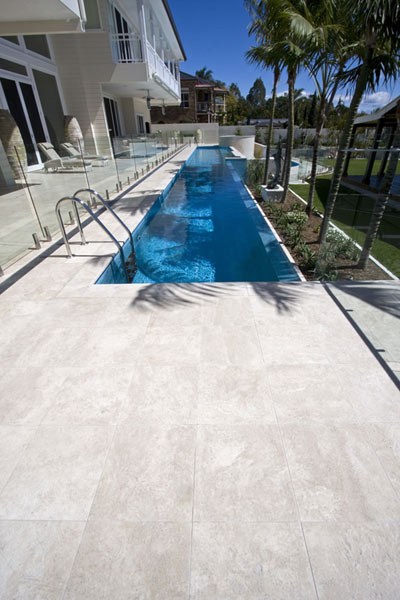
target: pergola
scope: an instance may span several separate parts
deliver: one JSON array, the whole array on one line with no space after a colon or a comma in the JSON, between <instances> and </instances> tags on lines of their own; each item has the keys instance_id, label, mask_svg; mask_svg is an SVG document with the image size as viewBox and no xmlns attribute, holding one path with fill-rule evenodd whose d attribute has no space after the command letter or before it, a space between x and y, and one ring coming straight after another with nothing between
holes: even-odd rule
<instances>
[{"instance_id":1,"label":"pergola","mask_svg":"<svg viewBox=\"0 0 400 600\"><path fill-rule=\"evenodd\" d=\"M378 151L387 150L384 151L377 177L381 178L384 176L389 154L388 150L392 147L395 131L397 126L396 115L396 111L397 107L400 102L400 95L386 106L372 114L359 117L355 120L350 140L350 146L346 158L343 176L348 178L348 167L353 151L358 150L353 147L358 129L363 128L371 128L375 129L373 144L372 148L367 150L362 149L369 154L365 172L360 183L364 186L371 187L371 176L376 156ZM382 134L385 128L389 129L389 135L385 148L379 147L379 143L381 140Z\"/></svg>"}]
</instances>

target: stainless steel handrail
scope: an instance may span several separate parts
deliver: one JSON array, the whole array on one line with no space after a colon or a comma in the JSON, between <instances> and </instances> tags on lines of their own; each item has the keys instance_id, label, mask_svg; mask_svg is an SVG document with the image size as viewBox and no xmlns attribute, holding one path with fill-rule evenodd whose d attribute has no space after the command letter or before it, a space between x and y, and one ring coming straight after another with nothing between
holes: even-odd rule
<instances>
[{"instance_id":1,"label":"stainless steel handrail","mask_svg":"<svg viewBox=\"0 0 400 600\"><path fill-rule=\"evenodd\" d=\"M85 193L89 193L97 198L101 203L113 216L118 222L125 230L128 234L130 240L132 252L133 256L135 253L132 233L129 228L113 209L111 207L102 197L99 193L94 190L90 188L83 188L76 191L73 195L73 197L79 198L78 194Z\"/></svg>"},{"instance_id":2,"label":"stainless steel handrail","mask_svg":"<svg viewBox=\"0 0 400 600\"><path fill-rule=\"evenodd\" d=\"M84 240L83 233L77 208L77 204L83 207L114 243L117 247L120 257L122 266L127 282L129 282L129 278L126 266L122 248L119 242L107 228L98 218L87 204L83 201L76 197L66 196L57 201L55 210L65 246L69 257L72 258L72 253L61 214L61 204L67 201L72 202L74 207L79 229L81 234L81 239ZM86 241L82 242L86 244Z\"/></svg>"}]
</instances>

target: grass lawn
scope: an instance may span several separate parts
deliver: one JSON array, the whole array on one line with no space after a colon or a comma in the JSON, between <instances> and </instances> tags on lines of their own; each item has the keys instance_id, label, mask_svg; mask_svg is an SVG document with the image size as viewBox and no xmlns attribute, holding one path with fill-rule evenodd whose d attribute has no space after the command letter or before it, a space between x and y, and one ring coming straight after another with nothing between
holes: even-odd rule
<instances>
[{"instance_id":1,"label":"grass lawn","mask_svg":"<svg viewBox=\"0 0 400 600\"><path fill-rule=\"evenodd\" d=\"M342 186L335 208L332 221L362 246L365 238L365 230L360 231L357 227L368 227L374 203L373 199ZM388 209L382 222L378 236L386 235L399 237L390 240L376 239L372 251L373 256L400 278L400 211ZM315 201L315 208L323 213L329 190L331 175L317 177ZM290 186L298 195L307 201L309 187L306 183Z\"/></svg>"},{"instance_id":2,"label":"grass lawn","mask_svg":"<svg viewBox=\"0 0 400 600\"><path fill-rule=\"evenodd\" d=\"M364 175L367 165L368 160L365 158L356 159L354 158L349 161L348 175ZM322 158L318 160L326 166L333 169L335 165L336 159ZM376 159L373 166L372 175L377 175L379 171L381 160ZM400 162L399 160L397 167L396 173L400 175Z\"/></svg>"}]
</instances>

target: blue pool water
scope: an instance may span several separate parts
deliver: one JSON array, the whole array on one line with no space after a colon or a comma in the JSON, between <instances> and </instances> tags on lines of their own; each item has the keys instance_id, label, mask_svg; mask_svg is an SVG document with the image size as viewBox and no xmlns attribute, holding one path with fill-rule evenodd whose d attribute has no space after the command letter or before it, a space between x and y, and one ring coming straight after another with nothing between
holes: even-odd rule
<instances>
[{"instance_id":1,"label":"blue pool water","mask_svg":"<svg viewBox=\"0 0 400 600\"><path fill-rule=\"evenodd\" d=\"M132 283L259 281L298 281L299 278L242 182L243 172L243 160L234 160L228 148L214 147L197 148L171 183L155 203L133 233L138 268ZM124 283L124 277L121 267L120 258L117 253L96 283ZM131 246L127 241L124 246L124 255L129 256Z\"/></svg>"}]
</instances>

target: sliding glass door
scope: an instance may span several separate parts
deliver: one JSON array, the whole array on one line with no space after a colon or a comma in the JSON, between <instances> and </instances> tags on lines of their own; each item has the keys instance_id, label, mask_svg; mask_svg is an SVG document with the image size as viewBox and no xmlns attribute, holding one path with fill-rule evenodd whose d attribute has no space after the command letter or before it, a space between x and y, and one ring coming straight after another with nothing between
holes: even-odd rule
<instances>
[{"instance_id":1,"label":"sliding glass door","mask_svg":"<svg viewBox=\"0 0 400 600\"><path fill-rule=\"evenodd\" d=\"M46 138L37 103L34 93L32 84L4 77L0 77L1 90L9 111L14 119L20 130L26 150L28 167L30 167L41 164L41 158L37 147L37 143L46 141Z\"/></svg>"}]
</instances>

